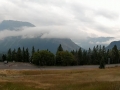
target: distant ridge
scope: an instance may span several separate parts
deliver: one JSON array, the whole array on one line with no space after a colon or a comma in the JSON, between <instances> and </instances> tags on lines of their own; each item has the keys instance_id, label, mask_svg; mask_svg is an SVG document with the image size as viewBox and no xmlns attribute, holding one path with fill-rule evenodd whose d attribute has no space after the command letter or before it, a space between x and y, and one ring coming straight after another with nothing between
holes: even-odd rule
<instances>
[{"instance_id":1,"label":"distant ridge","mask_svg":"<svg viewBox=\"0 0 120 90\"><path fill-rule=\"evenodd\" d=\"M28 22L17 21L11 20L5 20L1 22L0 25L0 30L7 30L5 29L10 30L15 30L19 29L23 27L34 27L36 26Z\"/></svg>"},{"instance_id":2,"label":"distant ridge","mask_svg":"<svg viewBox=\"0 0 120 90\"><path fill-rule=\"evenodd\" d=\"M120 41L114 41L110 43L106 48L107 49L112 49L114 46L115 44L120 51Z\"/></svg>"},{"instance_id":3,"label":"distant ridge","mask_svg":"<svg viewBox=\"0 0 120 90\"><path fill-rule=\"evenodd\" d=\"M73 50L77 50L81 47L79 46L72 41L72 40L68 38L69 39L63 38L44 38L44 39L39 36L38 37L30 38L22 38L22 36L17 36L15 37L9 37L5 38L2 40L0 40L0 52L7 52L7 51L9 48L14 49L18 49L18 47L19 47L23 48L21 47L29 48L29 51L32 47L33 45L35 48L36 49L43 50L47 50L47 49L54 53L56 53L57 49L59 45L60 44L61 44L64 50L68 50L69 51ZM3 30L17 30L15 31L19 30L23 27L34 27L36 26L28 22L17 21L11 20L5 20L0 23L0 28L1 32Z\"/></svg>"},{"instance_id":4,"label":"distant ridge","mask_svg":"<svg viewBox=\"0 0 120 90\"><path fill-rule=\"evenodd\" d=\"M0 51L4 52L8 50L9 48L13 49L17 49L19 47L24 48L22 47L29 48L29 50L31 50L33 45L37 51L37 49L42 50L47 50L47 49L54 53L56 53L58 46L61 44L64 50L69 50L67 51L75 50L75 51L79 49L80 47L73 42L72 40L68 39L64 39L50 38L52 39L44 38L44 39L37 37L39 38L26 38L22 39L21 37L9 37L11 38L7 38L4 40L0 41Z\"/></svg>"}]
</instances>

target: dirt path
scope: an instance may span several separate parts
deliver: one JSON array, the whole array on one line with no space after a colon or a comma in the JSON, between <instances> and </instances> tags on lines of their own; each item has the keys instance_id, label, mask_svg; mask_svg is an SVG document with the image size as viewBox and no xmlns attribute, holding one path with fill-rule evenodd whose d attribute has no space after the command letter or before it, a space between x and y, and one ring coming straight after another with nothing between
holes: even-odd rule
<instances>
[{"instance_id":1,"label":"dirt path","mask_svg":"<svg viewBox=\"0 0 120 90\"><path fill-rule=\"evenodd\" d=\"M38 67L32 64L28 63L20 63L16 62L14 63L10 62L7 64L2 63L4 62L0 62L0 69L14 69L21 70L26 69L30 70L28 69L32 70L30 69L35 70L63 70L76 69L86 69L99 68L99 65L90 65L76 66L40 66ZM120 67L120 64L109 64L111 65L106 65L106 67Z\"/></svg>"}]
</instances>

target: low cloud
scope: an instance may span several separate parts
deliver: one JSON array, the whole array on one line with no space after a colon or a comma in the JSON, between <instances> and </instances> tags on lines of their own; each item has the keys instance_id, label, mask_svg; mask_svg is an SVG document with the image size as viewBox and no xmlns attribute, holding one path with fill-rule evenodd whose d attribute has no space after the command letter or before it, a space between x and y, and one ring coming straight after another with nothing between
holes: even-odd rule
<instances>
[{"instance_id":1,"label":"low cloud","mask_svg":"<svg viewBox=\"0 0 120 90\"><path fill-rule=\"evenodd\" d=\"M16 36L20 36L24 38L29 38L33 37L34 39L34 37L49 38L69 38L73 39L73 38L75 39L80 38L82 39L87 38L83 36L88 33L86 32L80 31L76 29L75 30L74 32L72 26L71 28L58 26L53 26L55 27L51 26L47 26L49 27L39 27L25 28L22 30L17 30L19 31L14 30L10 31L12 30L6 30L0 31L0 39L4 39L4 38Z\"/></svg>"},{"instance_id":2,"label":"low cloud","mask_svg":"<svg viewBox=\"0 0 120 90\"><path fill-rule=\"evenodd\" d=\"M75 0L76 1L70 0L1 0L0 3L1 3L0 8L1 13L0 11L1 18L0 16L0 21L5 20L13 20L26 21L36 25L36 27L32 28L25 28L21 30L17 31L12 30L12 31L7 30L1 31L0 32L0 39L3 39L7 37L16 36L21 36L24 38L32 38L38 36L42 38L68 38L72 39L75 43L77 43L82 46L85 46L85 44L93 45L96 44L109 44L109 42L115 40L119 40L119 28L120 30L119 23L119 13L111 11L107 9L102 8L102 5L101 7L102 9L91 6L86 3L87 4L83 4L81 3L85 1ZM114 39L112 38L105 40L104 39L106 38L102 38L103 41L96 39L100 37L114 37ZM94 4L94 0L93 1L89 1ZM95 38L96 42L92 42ZM88 37L91 37L89 40ZM116 27L117 29L117 30L115 29ZM87 43L85 42L86 40L87 42Z\"/></svg>"}]
</instances>

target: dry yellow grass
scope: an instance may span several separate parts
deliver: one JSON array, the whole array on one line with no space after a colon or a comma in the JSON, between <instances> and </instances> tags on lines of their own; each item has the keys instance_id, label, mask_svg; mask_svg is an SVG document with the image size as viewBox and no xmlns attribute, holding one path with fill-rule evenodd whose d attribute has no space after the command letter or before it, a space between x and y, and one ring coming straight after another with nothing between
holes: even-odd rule
<instances>
[{"instance_id":1,"label":"dry yellow grass","mask_svg":"<svg viewBox=\"0 0 120 90\"><path fill-rule=\"evenodd\" d=\"M0 89L3 88L2 86L9 86L9 83L12 88L12 85L19 85L29 88L34 88L34 90L120 90L120 67L115 67L115 68L97 69L88 69L90 70L85 69L75 70L20 70L22 71L16 70L0 70L0 82L1 84ZM7 90L11 90L13 89L9 89ZM17 88L16 90L18 90ZM25 90L27 90L26 88Z\"/></svg>"}]
</instances>

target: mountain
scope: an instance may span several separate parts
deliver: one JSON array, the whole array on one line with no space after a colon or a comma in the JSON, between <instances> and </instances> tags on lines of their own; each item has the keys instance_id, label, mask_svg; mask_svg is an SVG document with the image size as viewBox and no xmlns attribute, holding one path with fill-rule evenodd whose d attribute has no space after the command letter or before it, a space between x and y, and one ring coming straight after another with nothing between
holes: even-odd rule
<instances>
[{"instance_id":1,"label":"mountain","mask_svg":"<svg viewBox=\"0 0 120 90\"><path fill-rule=\"evenodd\" d=\"M11 20L5 20L1 22L0 25L0 30L7 30L5 29L10 30L18 30L23 27L34 27L36 26L28 22L17 21Z\"/></svg>"},{"instance_id":2,"label":"mountain","mask_svg":"<svg viewBox=\"0 0 120 90\"><path fill-rule=\"evenodd\" d=\"M56 52L59 45L60 44L61 44L64 50L70 50L68 51L74 50L78 50L80 47L73 42L69 39L59 39L55 38L49 39L35 38L26 38L22 39L21 37L10 37L12 38L7 38L4 40L0 41L0 50L3 52L7 51L9 48L14 49L14 48L17 49L19 47L23 48L21 47L29 48L29 50L31 50L33 45L37 51L37 49L43 50L47 50L47 49L54 53Z\"/></svg>"},{"instance_id":3,"label":"mountain","mask_svg":"<svg viewBox=\"0 0 120 90\"><path fill-rule=\"evenodd\" d=\"M120 51L120 41L114 41L110 43L106 48L107 49L112 49L114 46L115 44Z\"/></svg>"},{"instance_id":4,"label":"mountain","mask_svg":"<svg viewBox=\"0 0 120 90\"><path fill-rule=\"evenodd\" d=\"M9 48L13 49L17 49L19 47L23 48L21 47L29 48L29 50L32 49L33 46L36 48L34 49L47 50L47 49L54 53L56 52L59 45L60 44L61 44L64 50L68 50L69 51L74 50L78 50L80 47L76 44L70 39L62 38L64 39L56 38L48 38L50 39L46 38L40 38L40 36L35 38L22 38L22 36L18 36L20 37L9 37L5 38L2 40L0 40L0 52L6 52ZM28 22L15 21L11 20L5 20L1 22L0 26L0 30L6 30L4 29L11 30L19 30L23 27L34 27L36 26Z\"/></svg>"}]
</instances>

